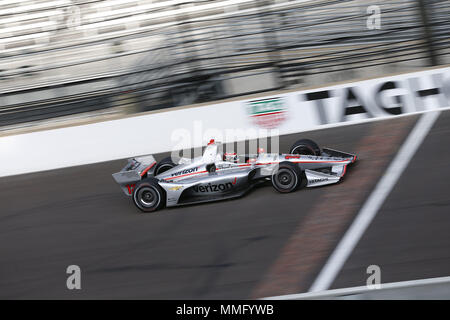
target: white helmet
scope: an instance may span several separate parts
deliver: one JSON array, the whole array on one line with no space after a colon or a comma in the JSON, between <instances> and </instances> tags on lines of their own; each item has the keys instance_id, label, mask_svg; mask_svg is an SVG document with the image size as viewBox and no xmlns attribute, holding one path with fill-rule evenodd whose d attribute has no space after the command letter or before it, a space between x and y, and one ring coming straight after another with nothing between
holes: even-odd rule
<instances>
[{"instance_id":1,"label":"white helmet","mask_svg":"<svg viewBox=\"0 0 450 320\"><path fill-rule=\"evenodd\" d=\"M237 162L237 156L236 152L232 152L234 153L224 153L224 161L231 162Z\"/></svg>"}]
</instances>

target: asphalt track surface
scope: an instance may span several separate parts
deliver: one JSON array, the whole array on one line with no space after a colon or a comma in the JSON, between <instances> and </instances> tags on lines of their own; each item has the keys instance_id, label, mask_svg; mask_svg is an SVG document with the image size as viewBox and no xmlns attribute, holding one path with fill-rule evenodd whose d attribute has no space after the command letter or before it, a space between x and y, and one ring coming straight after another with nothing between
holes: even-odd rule
<instances>
[{"instance_id":1,"label":"asphalt track surface","mask_svg":"<svg viewBox=\"0 0 450 320\"><path fill-rule=\"evenodd\" d=\"M375 264L381 268L382 283L439 277L450 275L450 132L450 111L441 114L401 177L365 233L333 284L332 288L346 287L363 283L368 276L365 272L368 265Z\"/></svg>"},{"instance_id":2,"label":"asphalt track surface","mask_svg":"<svg viewBox=\"0 0 450 320\"><path fill-rule=\"evenodd\" d=\"M111 174L123 167L123 160L10 177L0 178L0 298L5 299L81 299L95 298L100 299L242 299L307 291L332 251L419 116L412 116L396 119L328 129L280 137L280 150L286 152L297 139L306 137L316 140L319 144L361 155L355 166L349 169L344 181L337 185L302 190L286 195L278 194L270 185L258 188L241 199L166 209L154 214L141 214L113 181ZM447 230L450 225L450 172L448 165L450 158L449 112L442 114L368 230L338 276L332 287L364 285L367 277L365 268L371 264L381 265L383 282L450 275L450 237ZM356 182L369 165L377 165L370 179L363 180L364 186L339 227L334 229L332 236L324 233L328 243L317 258L309 258L309 267L300 280L293 278L293 289L272 288L268 275L275 270L281 254L293 239L293 235L317 210L318 205L335 205L323 203L326 196ZM67 290L66 285L66 268L70 265L81 266L81 290ZM381 162L372 162L367 156L378 151L376 145L388 145L392 139L393 146L380 155ZM318 235L326 221L315 219L314 228L305 230ZM393 128L401 128L394 134L389 132ZM155 157L160 160L166 154L160 154Z\"/></svg>"}]
</instances>

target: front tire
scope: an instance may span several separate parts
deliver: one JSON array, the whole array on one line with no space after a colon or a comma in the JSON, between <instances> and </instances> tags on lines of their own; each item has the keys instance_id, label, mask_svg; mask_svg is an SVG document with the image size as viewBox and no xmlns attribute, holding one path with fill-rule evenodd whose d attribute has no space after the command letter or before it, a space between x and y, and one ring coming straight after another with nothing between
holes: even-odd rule
<instances>
[{"instance_id":1,"label":"front tire","mask_svg":"<svg viewBox=\"0 0 450 320\"><path fill-rule=\"evenodd\" d=\"M271 179L272 181L272 185L278 192L283 193L288 193L297 190L301 183L301 178L302 176L300 168L296 165L290 162L282 162L275 171L272 175Z\"/></svg>"},{"instance_id":2,"label":"front tire","mask_svg":"<svg viewBox=\"0 0 450 320\"><path fill-rule=\"evenodd\" d=\"M144 181L137 185L133 193L133 201L140 210L144 212L153 212L164 207L165 203L165 193L156 180L150 179L152 180Z\"/></svg>"}]
</instances>

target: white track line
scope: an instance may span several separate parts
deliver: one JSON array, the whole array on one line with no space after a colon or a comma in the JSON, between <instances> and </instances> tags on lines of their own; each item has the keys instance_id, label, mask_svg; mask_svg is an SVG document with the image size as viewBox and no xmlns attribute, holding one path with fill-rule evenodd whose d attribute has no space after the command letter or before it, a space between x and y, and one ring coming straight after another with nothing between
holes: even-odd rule
<instances>
[{"instance_id":1,"label":"white track line","mask_svg":"<svg viewBox=\"0 0 450 320\"><path fill-rule=\"evenodd\" d=\"M264 298L261 300L282 300L305 299L312 299L329 298L341 296L352 295L375 291L395 289L409 288L413 287L422 286L450 283L450 277L440 277L436 278L433 278L414 280L405 281L382 284L379 289L370 289L366 286L354 287L329 290L318 292L311 292L278 296Z\"/></svg>"},{"instance_id":2,"label":"white track line","mask_svg":"<svg viewBox=\"0 0 450 320\"><path fill-rule=\"evenodd\" d=\"M402 174L411 159L421 144L436 120L439 116L441 112L432 112L422 115L386 171L367 200L354 221L328 260L313 284L309 291L314 292L326 290L330 287L349 256L380 208Z\"/></svg>"}]
</instances>

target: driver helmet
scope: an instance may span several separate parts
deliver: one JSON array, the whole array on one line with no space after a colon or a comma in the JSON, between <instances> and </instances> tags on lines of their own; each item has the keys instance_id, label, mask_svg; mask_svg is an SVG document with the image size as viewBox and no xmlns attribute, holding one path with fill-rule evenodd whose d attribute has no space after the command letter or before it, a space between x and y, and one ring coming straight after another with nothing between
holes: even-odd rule
<instances>
[{"instance_id":1,"label":"driver helmet","mask_svg":"<svg viewBox=\"0 0 450 320\"><path fill-rule=\"evenodd\" d=\"M233 162L237 162L237 153L235 152L231 153L224 153L224 161Z\"/></svg>"}]
</instances>

